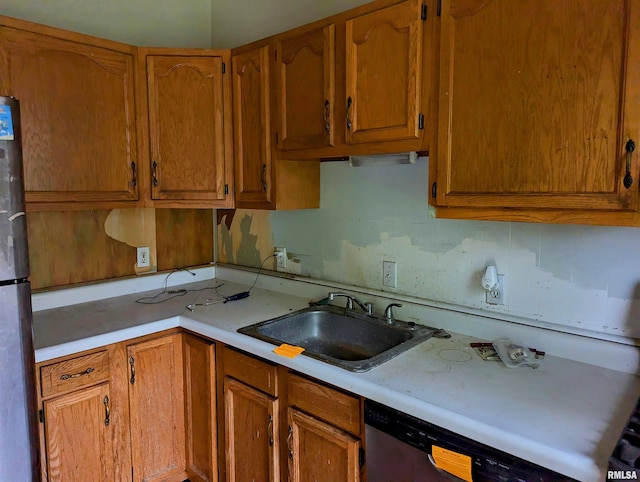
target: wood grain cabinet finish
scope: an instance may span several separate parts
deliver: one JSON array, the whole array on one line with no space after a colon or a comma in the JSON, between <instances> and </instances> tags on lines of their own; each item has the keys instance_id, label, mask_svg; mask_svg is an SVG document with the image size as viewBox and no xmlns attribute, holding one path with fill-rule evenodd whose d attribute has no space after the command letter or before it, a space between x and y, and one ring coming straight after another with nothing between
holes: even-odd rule
<instances>
[{"instance_id":1,"label":"wood grain cabinet finish","mask_svg":"<svg viewBox=\"0 0 640 482\"><path fill-rule=\"evenodd\" d=\"M188 477L191 482L209 482L218 480L217 445L216 395L215 364L215 343L185 333L184 338L184 385L185 407L186 463Z\"/></svg>"},{"instance_id":2,"label":"wood grain cabinet finish","mask_svg":"<svg viewBox=\"0 0 640 482\"><path fill-rule=\"evenodd\" d=\"M145 481L181 481L186 478L185 465L185 441L182 354L182 334L176 334L134 344L127 346L127 354L129 366L129 400L131 435L133 475L134 482Z\"/></svg>"},{"instance_id":3,"label":"wood grain cabinet finish","mask_svg":"<svg viewBox=\"0 0 640 482\"><path fill-rule=\"evenodd\" d=\"M288 408L288 414L289 434L288 432L289 469L290 481L297 482L328 480L350 482L356 482L360 480L359 456L361 443L359 439L350 434L306 414L294 408Z\"/></svg>"},{"instance_id":4,"label":"wood grain cabinet finish","mask_svg":"<svg viewBox=\"0 0 640 482\"><path fill-rule=\"evenodd\" d=\"M277 119L278 147L283 150L294 150L333 146L334 126L333 112L335 99L335 25L328 25L324 27L286 37L277 41L275 47L277 98Z\"/></svg>"},{"instance_id":5,"label":"wood grain cabinet finish","mask_svg":"<svg viewBox=\"0 0 640 482\"><path fill-rule=\"evenodd\" d=\"M226 70L229 63L228 51L207 55L202 51L170 51L150 49L142 49L140 54L146 56L149 126L151 185L152 198L155 206L165 206L180 207L180 201L187 202L186 207L233 207L233 168L232 155L230 86Z\"/></svg>"},{"instance_id":6,"label":"wood grain cabinet finish","mask_svg":"<svg viewBox=\"0 0 640 482\"><path fill-rule=\"evenodd\" d=\"M272 50L268 44L259 48L239 49L232 52L233 77L235 173L236 179L235 206L239 208L254 209L305 209L318 208L320 200L320 167L319 160L292 161L277 159L273 154L274 148L271 137L271 84L270 67Z\"/></svg>"},{"instance_id":7,"label":"wood grain cabinet finish","mask_svg":"<svg viewBox=\"0 0 640 482\"><path fill-rule=\"evenodd\" d=\"M357 144L384 141L407 140L419 140L425 116L421 100L422 86L422 65L423 31L426 15L421 0L411 0L350 19L346 23L346 138L348 144Z\"/></svg>"},{"instance_id":8,"label":"wood grain cabinet finish","mask_svg":"<svg viewBox=\"0 0 640 482\"><path fill-rule=\"evenodd\" d=\"M79 208L78 203L109 204L115 206L127 206L138 199L138 153L134 71L136 51L133 47L0 16L0 63L4 71L0 78L1 95L13 95L20 101L26 198L30 210L58 208Z\"/></svg>"},{"instance_id":9,"label":"wood grain cabinet finish","mask_svg":"<svg viewBox=\"0 0 640 482\"><path fill-rule=\"evenodd\" d=\"M274 397L230 377L225 377L224 382L226 465L226 474L228 482L248 482L253 481L280 482L279 449L279 400Z\"/></svg>"},{"instance_id":10,"label":"wood grain cabinet finish","mask_svg":"<svg viewBox=\"0 0 640 482\"><path fill-rule=\"evenodd\" d=\"M636 0L613 0L604 2L540 0L527 0L516 4L508 0L442 0L436 205L460 209L438 209L438 216L612 224L629 224L638 208L639 174L638 149L628 155L626 148L629 139L638 144L640 135L640 33L636 27L640 22L640 3ZM628 189L623 182L628 173L634 181Z\"/></svg>"},{"instance_id":11,"label":"wood grain cabinet finish","mask_svg":"<svg viewBox=\"0 0 640 482\"><path fill-rule=\"evenodd\" d=\"M236 207L269 206L272 201L273 191L273 168L271 147L270 100L270 89L269 68L270 64L269 45L232 56L234 117L234 150L236 158Z\"/></svg>"},{"instance_id":12,"label":"wood grain cabinet finish","mask_svg":"<svg viewBox=\"0 0 640 482\"><path fill-rule=\"evenodd\" d=\"M46 474L48 482L83 481L96 481L109 482L117 479L114 471L113 428L110 423L110 395L109 384L105 383L82 389L43 402L44 420L46 420L45 441L47 449L46 466Z\"/></svg>"}]
</instances>

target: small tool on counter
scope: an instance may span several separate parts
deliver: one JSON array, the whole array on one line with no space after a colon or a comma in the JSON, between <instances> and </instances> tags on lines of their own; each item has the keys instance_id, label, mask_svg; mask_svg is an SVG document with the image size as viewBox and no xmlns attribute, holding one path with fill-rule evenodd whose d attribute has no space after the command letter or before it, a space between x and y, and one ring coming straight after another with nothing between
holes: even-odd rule
<instances>
[{"instance_id":1,"label":"small tool on counter","mask_svg":"<svg viewBox=\"0 0 640 482\"><path fill-rule=\"evenodd\" d=\"M243 292L239 292L233 295L225 296L220 299L207 299L202 303L193 303L185 306L191 311L194 311L195 306L207 306L218 303L226 303L232 301L243 299L249 297L250 293L248 290Z\"/></svg>"}]
</instances>

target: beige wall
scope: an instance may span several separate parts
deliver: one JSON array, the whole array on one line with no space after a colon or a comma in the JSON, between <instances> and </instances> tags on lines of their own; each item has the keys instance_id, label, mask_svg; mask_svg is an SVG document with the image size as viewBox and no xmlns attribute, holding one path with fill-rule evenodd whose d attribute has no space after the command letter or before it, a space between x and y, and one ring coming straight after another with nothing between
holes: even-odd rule
<instances>
[{"instance_id":1,"label":"beige wall","mask_svg":"<svg viewBox=\"0 0 640 482\"><path fill-rule=\"evenodd\" d=\"M372 0L211 0L211 25L212 29L211 40L212 45L218 48L231 48L246 44L334 14L369 2Z\"/></svg>"},{"instance_id":2,"label":"beige wall","mask_svg":"<svg viewBox=\"0 0 640 482\"><path fill-rule=\"evenodd\" d=\"M209 47L211 35L210 12L211 0L20 0L0 0L0 14L131 44L143 46L178 47Z\"/></svg>"}]
</instances>

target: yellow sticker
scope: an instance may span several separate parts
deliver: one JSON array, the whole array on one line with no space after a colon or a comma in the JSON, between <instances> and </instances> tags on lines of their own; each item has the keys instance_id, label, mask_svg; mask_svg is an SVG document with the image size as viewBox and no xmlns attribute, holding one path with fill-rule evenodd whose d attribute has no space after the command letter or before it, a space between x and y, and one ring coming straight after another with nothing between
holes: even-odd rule
<instances>
[{"instance_id":1,"label":"yellow sticker","mask_svg":"<svg viewBox=\"0 0 640 482\"><path fill-rule=\"evenodd\" d=\"M287 344L283 344L273 350L277 354L289 358L293 358L297 356L302 353L305 349L301 347L289 345Z\"/></svg>"},{"instance_id":2,"label":"yellow sticker","mask_svg":"<svg viewBox=\"0 0 640 482\"><path fill-rule=\"evenodd\" d=\"M432 455L437 467L440 469L450 473L467 482L472 482L472 462L471 457L446 449L433 445L432 448Z\"/></svg>"}]
</instances>

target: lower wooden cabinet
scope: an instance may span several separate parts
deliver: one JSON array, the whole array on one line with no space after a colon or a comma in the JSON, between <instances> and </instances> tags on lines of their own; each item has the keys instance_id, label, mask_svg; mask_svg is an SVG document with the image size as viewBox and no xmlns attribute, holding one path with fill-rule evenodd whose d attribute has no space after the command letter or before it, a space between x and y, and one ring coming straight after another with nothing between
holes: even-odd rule
<instances>
[{"instance_id":1,"label":"lower wooden cabinet","mask_svg":"<svg viewBox=\"0 0 640 482\"><path fill-rule=\"evenodd\" d=\"M225 377L224 383L226 464L226 480L230 482L256 481L275 482L280 481L280 470L278 456L278 450L279 400L230 377Z\"/></svg>"},{"instance_id":2,"label":"lower wooden cabinet","mask_svg":"<svg viewBox=\"0 0 640 482\"><path fill-rule=\"evenodd\" d=\"M360 481L360 468L359 464L360 440L354 436L318 419L293 408L288 408L288 420L289 428L288 435L289 465L290 481L295 482L318 481L326 480L351 482Z\"/></svg>"},{"instance_id":3,"label":"lower wooden cabinet","mask_svg":"<svg viewBox=\"0 0 640 482\"><path fill-rule=\"evenodd\" d=\"M189 477L193 481L217 480L216 462L211 458L215 450L208 449L209 461L201 464L204 477L198 478L186 470L187 448L195 445L186 441L196 433L209 432L203 421L213 413L201 395L216 384L199 375L212 372L200 363L200 352L195 352L191 347L201 348L196 340L174 330L167 334L154 335L43 363L38 365L38 397L40 408L43 481L172 481L181 482ZM202 342L207 356L213 364L213 342ZM199 444L189 455L197 454L198 464L205 444ZM188 340L184 353L189 357L183 361L183 336ZM185 433L185 420L195 429ZM215 397L208 402L215 404Z\"/></svg>"},{"instance_id":4,"label":"lower wooden cabinet","mask_svg":"<svg viewBox=\"0 0 640 482\"><path fill-rule=\"evenodd\" d=\"M259 481L264 482L325 480L351 482L362 480L362 441L364 434L361 398L291 371L284 367L180 330L176 329L38 364L38 401L40 408L43 481L170 482Z\"/></svg>"},{"instance_id":5,"label":"lower wooden cabinet","mask_svg":"<svg viewBox=\"0 0 640 482\"><path fill-rule=\"evenodd\" d=\"M187 472L190 482L209 482L218 480L216 398L215 343L192 335L184 334L184 381L186 465Z\"/></svg>"},{"instance_id":6,"label":"lower wooden cabinet","mask_svg":"<svg viewBox=\"0 0 640 482\"><path fill-rule=\"evenodd\" d=\"M131 433L133 476L134 482L141 481L147 482L159 480L165 481L170 480L182 481L186 478L185 467L185 445L182 355L182 334L177 334L130 345L126 348L130 371L129 401Z\"/></svg>"},{"instance_id":7,"label":"lower wooden cabinet","mask_svg":"<svg viewBox=\"0 0 640 482\"><path fill-rule=\"evenodd\" d=\"M363 429L361 422L361 398L297 374L281 367L226 347L223 356L226 451L219 453L225 460L227 481L267 481L288 480L292 482L325 481L355 482L361 480L363 458L361 444Z\"/></svg>"},{"instance_id":8,"label":"lower wooden cabinet","mask_svg":"<svg viewBox=\"0 0 640 482\"><path fill-rule=\"evenodd\" d=\"M46 469L49 481L115 481L112 430L110 426L110 399L109 382L79 390L45 401L43 405L44 417L46 421L45 440L47 448Z\"/></svg>"}]
</instances>

